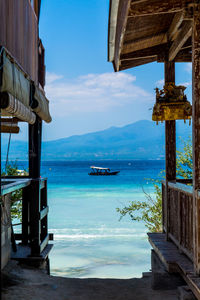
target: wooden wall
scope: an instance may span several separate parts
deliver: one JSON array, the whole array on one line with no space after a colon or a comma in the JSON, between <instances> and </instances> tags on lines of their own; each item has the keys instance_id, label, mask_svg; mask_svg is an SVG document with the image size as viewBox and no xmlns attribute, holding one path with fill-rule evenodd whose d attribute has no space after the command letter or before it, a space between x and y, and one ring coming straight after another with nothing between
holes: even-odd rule
<instances>
[{"instance_id":1,"label":"wooden wall","mask_svg":"<svg viewBox=\"0 0 200 300\"><path fill-rule=\"evenodd\" d=\"M38 78L38 23L36 15L33 9L29 0L0 0L0 45L8 49L9 51L22 67L26 73L30 75L31 79L37 82Z\"/></svg>"}]
</instances>

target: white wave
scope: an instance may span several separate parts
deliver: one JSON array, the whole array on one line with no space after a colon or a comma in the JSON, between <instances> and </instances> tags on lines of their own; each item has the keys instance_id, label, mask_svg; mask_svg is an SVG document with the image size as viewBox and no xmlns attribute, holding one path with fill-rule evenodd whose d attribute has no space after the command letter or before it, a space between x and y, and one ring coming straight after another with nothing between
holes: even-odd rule
<instances>
[{"instance_id":1,"label":"white wave","mask_svg":"<svg viewBox=\"0 0 200 300\"><path fill-rule=\"evenodd\" d=\"M57 229L53 228L49 229L49 231L55 234L61 234L80 233L86 233L84 232L91 233L104 233L121 234L125 234L123 233L130 234L134 234L139 232L142 233L147 231L142 228L140 229L141 228L134 229L136 228L110 228L104 227L96 228L92 227L94 228L63 228Z\"/></svg>"},{"instance_id":2,"label":"white wave","mask_svg":"<svg viewBox=\"0 0 200 300\"><path fill-rule=\"evenodd\" d=\"M146 233L140 233L136 234L137 233L133 234L54 234L54 240L67 240L65 239L73 240L90 239L99 239L116 238L125 238L146 237Z\"/></svg>"}]
</instances>

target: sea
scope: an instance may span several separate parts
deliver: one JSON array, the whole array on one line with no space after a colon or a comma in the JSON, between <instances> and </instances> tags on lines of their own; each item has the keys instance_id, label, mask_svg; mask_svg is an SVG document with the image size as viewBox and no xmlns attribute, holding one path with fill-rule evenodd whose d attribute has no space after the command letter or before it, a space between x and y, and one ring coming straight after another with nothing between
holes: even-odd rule
<instances>
[{"instance_id":1,"label":"sea","mask_svg":"<svg viewBox=\"0 0 200 300\"><path fill-rule=\"evenodd\" d=\"M154 196L154 188L151 179L158 179L160 175L160 171L164 169L164 161L140 160L106 161L43 161L41 168L41 175L48 178L49 228L49 232L54 234L53 248L50 254L50 260L51 274L54 275L75 278L126 278L141 277L143 272L147 272L151 269L150 262L151 248L147 238L147 229L144 223L140 222L132 221L129 216L125 216L120 221L120 215L115 208L122 208L129 205L131 201L136 200L141 201L145 201L145 192ZM107 167L113 170L120 170L119 174L115 176L89 176L90 168L92 165L103 167ZM23 162L18 162L19 168L23 168L25 166Z\"/></svg>"}]
</instances>

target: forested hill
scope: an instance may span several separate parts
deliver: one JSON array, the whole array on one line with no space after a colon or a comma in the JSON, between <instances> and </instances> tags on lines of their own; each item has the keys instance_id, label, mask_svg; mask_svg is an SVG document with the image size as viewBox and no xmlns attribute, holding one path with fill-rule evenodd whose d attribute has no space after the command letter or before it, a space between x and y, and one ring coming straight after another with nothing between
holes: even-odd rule
<instances>
[{"instance_id":1,"label":"forested hill","mask_svg":"<svg viewBox=\"0 0 200 300\"><path fill-rule=\"evenodd\" d=\"M164 159L164 124L156 125L154 122L143 120L121 127L112 127L105 130L87 134L73 136L53 141L43 142L42 149L42 160L88 160L111 159ZM27 143L18 141L13 141L10 150L10 159L18 158L19 160L23 160L27 151ZM189 126L182 121L177 121L177 136L178 148L181 147L180 137L185 140L187 140L191 134L191 126ZM6 143L3 141L3 156L5 159L6 151Z\"/></svg>"}]
</instances>

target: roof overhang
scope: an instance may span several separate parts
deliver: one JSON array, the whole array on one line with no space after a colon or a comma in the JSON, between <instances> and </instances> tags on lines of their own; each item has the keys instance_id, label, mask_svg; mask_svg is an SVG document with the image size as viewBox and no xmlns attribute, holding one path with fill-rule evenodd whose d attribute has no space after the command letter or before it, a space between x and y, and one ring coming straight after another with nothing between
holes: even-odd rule
<instances>
[{"instance_id":1,"label":"roof overhang","mask_svg":"<svg viewBox=\"0 0 200 300\"><path fill-rule=\"evenodd\" d=\"M113 63L115 71L119 71L155 61L160 62L167 60L181 62L190 62L192 59L192 45L191 41L192 29L192 13L195 5L195 1L183 0L110 0L109 24L108 35L108 60Z\"/></svg>"},{"instance_id":2,"label":"roof overhang","mask_svg":"<svg viewBox=\"0 0 200 300\"><path fill-rule=\"evenodd\" d=\"M108 61L113 61L114 59L115 38L116 32L117 17L118 11L119 0L110 0L109 17L108 34Z\"/></svg>"}]
</instances>

